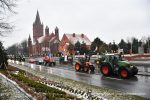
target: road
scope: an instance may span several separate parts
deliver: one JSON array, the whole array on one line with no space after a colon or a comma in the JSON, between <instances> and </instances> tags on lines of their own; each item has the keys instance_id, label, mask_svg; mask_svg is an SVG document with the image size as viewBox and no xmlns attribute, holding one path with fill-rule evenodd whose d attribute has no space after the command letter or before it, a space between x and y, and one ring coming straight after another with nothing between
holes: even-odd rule
<instances>
[{"instance_id":1,"label":"road","mask_svg":"<svg viewBox=\"0 0 150 100\"><path fill-rule=\"evenodd\" d=\"M35 70L40 71L44 73L48 73L56 75L70 79L72 79L78 81L83 82L94 85L98 86L105 87L118 90L124 91L130 94L137 95L145 97L150 98L150 77L147 76L137 75L136 76L131 78L132 79L127 79L125 80L121 79L116 76L110 77L105 77L99 73L96 72L96 74L90 74L78 72L75 72L73 66L65 65L58 65L54 67L50 67L38 65L25 63L25 66L28 67L29 67Z\"/></svg>"}]
</instances>

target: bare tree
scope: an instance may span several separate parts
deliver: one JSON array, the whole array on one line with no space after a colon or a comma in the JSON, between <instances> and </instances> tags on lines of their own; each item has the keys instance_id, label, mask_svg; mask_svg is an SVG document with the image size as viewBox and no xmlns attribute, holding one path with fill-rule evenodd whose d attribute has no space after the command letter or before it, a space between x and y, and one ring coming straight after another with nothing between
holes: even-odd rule
<instances>
[{"instance_id":1,"label":"bare tree","mask_svg":"<svg viewBox=\"0 0 150 100\"><path fill-rule=\"evenodd\" d=\"M7 20L7 16L11 13L15 13L13 10L14 7L16 6L15 3L16 0L0 0L0 36L4 36L4 33L7 33L12 31L13 27ZM5 50L1 41L0 42L0 69L6 69L6 68L8 65L7 59L8 60L6 51Z\"/></svg>"},{"instance_id":2,"label":"bare tree","mask_svg":"<svg viewBox=\"0 0 150 100\"><path fill-rule=\"evenodd\" d=\"M7 17L7 15L11 12L12 13L16 13L13 9L16 5L16 0L0 0L0 36L4 36L4 33L7 33L12 31L13 27L7 20L8 15Z\"/></svg>"}]
</instances>

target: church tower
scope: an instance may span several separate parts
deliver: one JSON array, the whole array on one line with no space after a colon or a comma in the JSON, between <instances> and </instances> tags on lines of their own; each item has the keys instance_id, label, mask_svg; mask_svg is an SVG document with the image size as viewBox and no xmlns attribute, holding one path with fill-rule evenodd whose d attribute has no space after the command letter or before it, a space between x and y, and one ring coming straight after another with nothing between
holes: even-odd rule
<instances>
[{"instance_id":1,"label":"church tower","mask_svg":"<svg viewBox=\"0 0 150 100\"><path fill-rule=\"evenodd\" d=\"M30 57L32 54L32 41L30 36L29 34L28 43L28 51Z\"/></svg>"},{"instance_id":2,"label":"church tower","mask_svg":"<svg viewBox=\"0 0 150 100\"><path fill-rule=\"evenodd\" d=\"M55 31L55 35L58 40L59 40L59 30L57 26L56 25Z\"/></svg>"},{"instance_id":3,"label":"church tower","mask_svg":"<svg viewBox=\"0 0 150 100\"><path fill-rule=\"evenodd\" d=\"M46 26L45 31L45 36L49 36L49 28L50 27Z\"/></svg>"},{"instance_id":4,"label":"church tower","mask_svg":"<svg viewBox=\"0 0 150 100\"><path fill-rule=\"evenodd\" d=\"M40 19L39 12L37 10L36 18L33 24L33 41L36 42L37 38L41 37L42 35L43 37L43 24L42 24Z\"/></svg>"}]
</instances>

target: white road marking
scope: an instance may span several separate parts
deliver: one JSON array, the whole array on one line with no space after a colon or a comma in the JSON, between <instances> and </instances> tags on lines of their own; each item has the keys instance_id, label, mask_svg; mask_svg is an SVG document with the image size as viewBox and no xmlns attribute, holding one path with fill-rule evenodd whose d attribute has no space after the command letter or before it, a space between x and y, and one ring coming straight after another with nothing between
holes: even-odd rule
<instances>
[{"instance_id":1,"label":"white road marking","mask_svg":"<svg viewBox=\"0 0 150 100\"><path fill-rule=\"evenodd\" d=\"M106 78L115 80L119 80L120 81L124 79L122 79L110 77L104 77Z\"/></svg>"}]
</instances>

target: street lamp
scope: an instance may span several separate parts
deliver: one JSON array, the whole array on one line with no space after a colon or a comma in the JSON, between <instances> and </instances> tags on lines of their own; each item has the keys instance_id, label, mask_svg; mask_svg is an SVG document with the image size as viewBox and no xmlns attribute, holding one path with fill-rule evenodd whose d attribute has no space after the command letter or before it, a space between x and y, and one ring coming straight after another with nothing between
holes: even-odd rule
<instances>
[{"instance_id":1,"label":"street lamp","mask_svg":"<svg viewBox=\"0 0 150 100\"><path fill-rule=\"evenodd\" d=\"M131 55L132 53L132 41L131 43Z\"/></svg>"},{"instance_id":2,"label":"street lamp","mask_svg":"<svg viewBox=\"0 0 150 100\"><path fill-rule=\"evenodd\" d=\"M150 39L150 38L148 38L148 53L150 53L150 46L149 48L150 45L149 43Z\"/></svg>"},{"instance_id":3,"label":"street lamp","mask_svg":"<svg viewBox=\"0 0 150 100\"><path fill-rule=\"evenodd\" d=\"M129 43L131 44L130 47L130 56L132 53L132 46L133 38L129 38Z\"/></svg>"}]
</instances>

